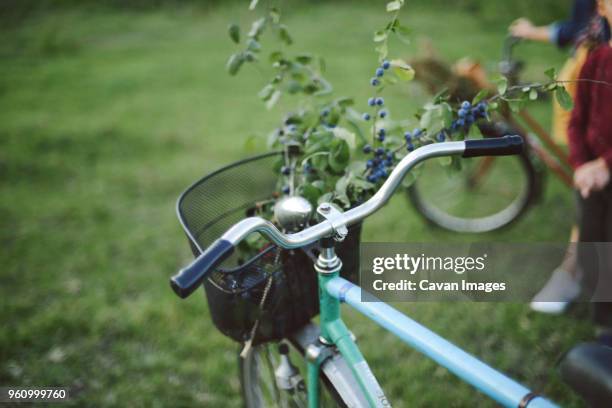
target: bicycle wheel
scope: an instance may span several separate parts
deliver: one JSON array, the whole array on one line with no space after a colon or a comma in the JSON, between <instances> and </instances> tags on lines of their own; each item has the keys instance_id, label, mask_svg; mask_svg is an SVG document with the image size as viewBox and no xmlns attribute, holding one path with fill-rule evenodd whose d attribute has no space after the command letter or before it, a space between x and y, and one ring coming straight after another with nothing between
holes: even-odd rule
<instances>
[{"instance_id":1,"label":"bicycle wheel","mask_svg":"<svg viewBox=\"0 0 612 408\"><path fill-rule=\"evenodd\" d=\"M305 379L306 371L306 364L303 352L290 341L286 340L279 343L267 343L251 348L244 358L239 357L240 373L244 401L247 408L265 408L269 407L300 408L308 406L307 391ZM346 405L334 390L329 381L321 370L320 407L345 407Z\"/></svg>"},{"instance_id":2,"label":"bicycle wheel","mask_svg":"<svg viewBox=\"0 0 612 408\"><path fill-rule=\"evenodd\" d=\"M492 231L506 226L515 221L522 215L537 196L538 186L538 174L527 153L518 156L506 157L485 157L462 160L460 169L445 168L435 161L426 162L420 168L416 180L408 189L408 197L419 213L431 223L448 230L464 233L478 233Z\"/></svg>"}]
</instances>

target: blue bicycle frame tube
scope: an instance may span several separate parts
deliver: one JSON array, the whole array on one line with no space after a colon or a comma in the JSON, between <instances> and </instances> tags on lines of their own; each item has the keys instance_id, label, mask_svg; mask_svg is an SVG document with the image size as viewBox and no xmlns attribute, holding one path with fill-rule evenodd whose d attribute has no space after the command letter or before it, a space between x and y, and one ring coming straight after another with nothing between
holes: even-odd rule
<instances>
[{"instance_id":1,"label":"blue bicycle frame tube","mask_svg":"<svg viewBox=\"0 0 612 408\"><path fill-rule=\"evenodd\" d=\"M331 296L351 306L397 336L403 341L440 364L502 405L508 407L518 407L531 392L525 387L485 364L479 360L383 302L361 302L361 288L340 277L335 277L326 283L325 289ZM537 396L527 403L529 408L550 408L558 406L543 397Z\"/></svg>"}]
</instances>

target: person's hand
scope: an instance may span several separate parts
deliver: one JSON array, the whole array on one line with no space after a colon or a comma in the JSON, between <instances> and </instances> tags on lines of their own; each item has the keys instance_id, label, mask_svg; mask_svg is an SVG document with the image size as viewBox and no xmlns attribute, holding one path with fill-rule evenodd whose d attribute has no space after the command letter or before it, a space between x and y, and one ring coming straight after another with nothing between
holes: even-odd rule
<instances>
[{"instance_id":1,"label":"person's hand","mask_svg":"<svg viewBox=\"0 0 612 408\"><path fill-rule=\"evenodd\" d=\"M587 198L590 196L591 192L603 190L610 182L610 171L605 161L601 158L586 163L577 169L574 176L574 183L583 198Z\"/></svg>"},{"instance_id":2,"label":"person's hand","mask_svg":"<svg viewBox=\"0 0 612 408\"><path fill-rule=\"evenodd\" d=\"M515 37L527 39L532 39L536 28L531 21L525 18L519 18L512 23L509 28L509 32Z\"/></svg>"}]
</instances>

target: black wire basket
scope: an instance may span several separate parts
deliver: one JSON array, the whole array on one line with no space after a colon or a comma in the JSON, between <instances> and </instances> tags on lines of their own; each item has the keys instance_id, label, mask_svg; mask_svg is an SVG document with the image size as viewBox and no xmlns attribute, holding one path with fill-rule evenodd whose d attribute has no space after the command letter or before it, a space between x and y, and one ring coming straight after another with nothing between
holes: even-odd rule
<instances>
[{"instance_id":1,"label":"black wire basket","mask_svg":"<svg viewBox=\"0 0 612 408\"><path fill-rule=\"evenodd\" d=\"M212 319L216 327L225 335L239 342L251 341L253 345L284 338L304 325L319 312L317 277L313 266L319 249L315 246L294 250L283 250L269 243L254 254L247 254L239 248L234 255L204 281L204 287ZM196 257L232 225L246 217L254 215L264 206L273 204L278 195L279 166L283 158L282 153L269 153L234 163L209 174L192 185L178 198L177 212L193 253ZM357 283L359 267L359 250L361 223L349 228L349 236L337 246L337 252L343 263L342 276Z\"/></svg>"}]
</instances>

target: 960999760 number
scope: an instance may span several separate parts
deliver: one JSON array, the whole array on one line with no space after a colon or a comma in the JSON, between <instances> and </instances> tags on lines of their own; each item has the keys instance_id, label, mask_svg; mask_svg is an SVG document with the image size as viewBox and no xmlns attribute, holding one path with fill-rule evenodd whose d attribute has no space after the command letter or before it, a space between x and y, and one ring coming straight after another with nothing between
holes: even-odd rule
<instances>
[{"instance_id":1,"label":"960999760 number","mask_svg":"<svg viewBox=\"0 0 612 408\"><path fill-rule=\"evenodd\" d=\"M32 401L30 402L39 401L51 402L56 401L66 401L69 397L67 388L50 387L32 388L1 387L0 398L0 402Z\"/></svg>"}]
</instances>

